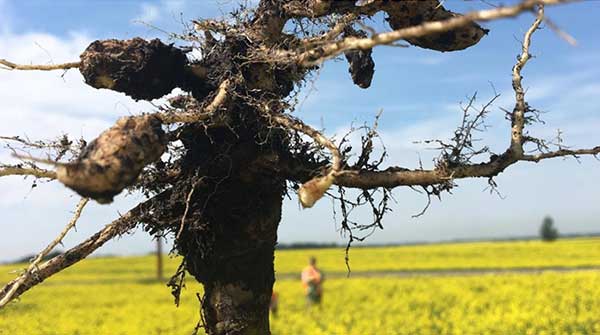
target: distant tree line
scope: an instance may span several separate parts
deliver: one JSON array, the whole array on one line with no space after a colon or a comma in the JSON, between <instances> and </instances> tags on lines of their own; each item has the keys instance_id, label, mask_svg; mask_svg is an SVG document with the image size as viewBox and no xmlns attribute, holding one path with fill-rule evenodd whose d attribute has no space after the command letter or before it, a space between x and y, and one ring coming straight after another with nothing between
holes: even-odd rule
<instances>
[{"instance_id":1,"label":"distant tree line","mask_svg":"<svg viewBox=\"0 0 600 335\"><path fill-rule=\"evenodd\" d=\"M32 254L21 257L10 263L28 263L32 261L36 256L36 254ZM54 250L42 258L43 262L51 259L63 253L63 251L59 250Z\"/></svg>"},{"instance_id":2,"label":"distant tree line","mask_svg":"<svg viewBox=\"0 0 600 335\"><path fill-rule=\"evenodd\" d=\"M277 244L276 249L280 250L293 249L315 249L336 248L341 247L341 245L336 243L326 243L306 242L296 242L287 244L285 243L281 244Z\"/></svg>"}]
</instances>

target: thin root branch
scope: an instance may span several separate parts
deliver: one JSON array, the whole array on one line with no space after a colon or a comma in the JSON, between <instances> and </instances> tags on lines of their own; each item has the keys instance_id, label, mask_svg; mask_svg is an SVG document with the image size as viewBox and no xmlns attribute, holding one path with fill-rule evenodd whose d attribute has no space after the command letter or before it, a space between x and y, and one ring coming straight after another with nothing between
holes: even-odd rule
<instances>
[{"instance_id":1,"label":"thin root branch","mask_svg":"<svg viewBox=\"0 0 600 335\"><path fill-rule=\"evenodd\" d=\"M8 61L4 59L0 59L0 68L7 70L36 70L43 71L62 70L66 70L74 68L78 68L81 62L72 62L60 64L42 65L28 65L18 64Z\"/></svg>"},{"instance_id":2,"label":"thin root branch","mask_svg":"<svg viewBox=\"0 0 600 335\"><path fill-rule=\"evenodd\" d=\"M25 272L12 282L12 285L0 300L0 309L13 299L13 297L22 284L32 277L36 275L39 263L59 244L60 244L68 232L74 227L81 215L83 209L90 199L87 198L82 198L77 206L73 217L65 227L53 241L35 257Z\"/></svg>"}]
</instances>

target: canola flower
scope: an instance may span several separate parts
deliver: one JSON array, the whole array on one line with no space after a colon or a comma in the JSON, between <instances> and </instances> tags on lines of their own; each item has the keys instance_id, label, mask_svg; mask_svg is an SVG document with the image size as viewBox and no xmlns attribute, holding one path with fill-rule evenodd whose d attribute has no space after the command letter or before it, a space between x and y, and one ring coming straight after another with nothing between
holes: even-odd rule
<instances>
[{"instance_id":1,"label":"canola flower","mask_svg":"<svg viewBox=\"0 0 600 335\"><path fill-rule=\"evenodd\" d=\"M482 242L468 243L456 243L368 248L353 247L350 251L350 265L353 272L370 271L425 270L468 269L496 269L564 267L600 266L600 238L577 238L575 239L562 239L552 243L537 241ZM276 270L278 274L289 273L296 273L307 261L307 255L313 255L318 258L319 266L324 268L331 272L346 272L343 247L330 249L306 250L284 250L276 252Z\"/></svg>"},{"instance_id":2,"label":"canola flower","mask_svg":"<svg viewBox=\"0 0 600 335\"><path fill-rule=\"evenodd\" d=\"M321 308L314 307L307 310L299 282L292 280L282 280L275 285L280 297L279 315L271 320L273 335L318 334L588 334L600 333L600 291L596 289L600 283L600 272L584 271L570 273L551 272L540 274L484 275L451 277L379 278L333 279L325 282L325 294ZM0 314L0 334L80 335L103 334L135 335L140 334L189 334L198 319L197 301L194 292L201 291L199 285L189 285L184 293L181 306L176 309L162 284L149 282L107 283L89 283L84 281L80 285L72 282L43 285L33 294L26 294L18 304L12 304Z\"/></svg>"},{"instance_id":3,"label":"canola flower","mask_svg":"<svg viewBox=\"0 0 600 335\"><path fill-rule=\"evenodd\" d=\"M485 275L452 277L381 278L337 279L326 282L322 309L313 308L307 311L296 283L289 281L277 282L276 288L280 293L280 315L272 320L272 334L290 335L298 334L481 334L600 334L600 291L596 289L600 283L600 272L550 273L540 274Z\"/></svg>"},{"instance_id":4,"label":"canola flower","mask_svg":"<svg viewBox=\"0 0 600 335\"><path fill-rule=\"evenodd\" d=\"M545 272L538 274L483 274L459 276L432 275L411 277L328 278L325 283L325 292L321 308L306 309L301 284L295 279L277 280L275 288L279 295L279 315L271 320L273 335L330 334L585 334L600 334L600 270L569 272ZM0 312L0 335L145 334L190 334L199 318L198 302L195 293L202 292L202 287L190 278L183 293L180 307L176 309L165 285L154 280L154 257L100 258L87 260L52 278ZM386 270L479 268L564 267L600 264L600 239L572 239L552 243L530 242L475 243L383 248L358 248L351 250L353 272ZM309 255L315 255L325 273L344 272L343 250L337 249L278 251L276 257L278 273L298 273ZM25 265L0 265L0 283L6 283L15 276L10 272ZM174 272L179 260L171 258L166 264L166 273Z\"/></svg>"}]
</instances>

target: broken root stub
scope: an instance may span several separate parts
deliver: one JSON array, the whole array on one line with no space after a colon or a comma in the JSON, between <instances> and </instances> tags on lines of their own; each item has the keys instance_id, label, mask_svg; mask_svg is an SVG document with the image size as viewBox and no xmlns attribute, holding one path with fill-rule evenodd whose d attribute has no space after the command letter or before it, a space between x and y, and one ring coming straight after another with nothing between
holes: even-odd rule
<instances>
[{"instance_id":1,"label":"broken root stub","mask_svg":"<svg viewBox=\"0 0 600 335\"><path fill-rule=\"evenodd\" d=\"M333 183L335 178L331 172L325 176L319 177L314 178L305 183L299 188L298 193L299 199L301 204L303 208L311 208L318 200L322 198L326 191L331 187Z\"/></svg>"},{"instance_id":2,"label":"broken root stub","mask_svg":"<svg viewBox=\"0 0 600 335\"><path fill-rule=\"evenodd\" d=\"M159 159L166 148L166 137L159 119L151 115L141 115L143 116L125 117L119 119L115 125L104 132L87 146L75 162L57 166L57 179L67 186L83 196L92 198L101 203L110 203L115 195L119 194L123 189L133 184L145 166Z\"/></svg>"},{"instance_id":3,"label":"broken root stub","mask_svg":"<svg viewBox=\"0 0 600 335\"><path fill-rule=\"evenodd\" d=\"M125 93L135 99L150 100L164 96L177 87L185 86L187 58L183 51L170 45L163 44L160 40L156 39L149 41L139 38L128 40L118 40L114 39L94 41L80 56L81 60L79 69L88 85L97 88L105 88Z\"/></svg>"}]
</instances>

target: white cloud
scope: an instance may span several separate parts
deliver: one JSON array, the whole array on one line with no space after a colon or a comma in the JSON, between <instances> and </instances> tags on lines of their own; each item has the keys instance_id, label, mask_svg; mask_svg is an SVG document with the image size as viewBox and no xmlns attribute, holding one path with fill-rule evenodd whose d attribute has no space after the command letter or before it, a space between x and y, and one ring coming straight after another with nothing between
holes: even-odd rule
<instances>
[{"instance_id":1,"label":"white cloud","mask_svg":"<svg viewBox=\"0 0 600 335\"><path fill-rule=\"evenodd\" d=\"M107 90L98 90L84 84L82 76L75 69L64 73L60 71L46 72L26 72L1 70L0 75L0 111L3 121L0 125L0 133L7 135L28 135L33 138L48 138L64 133L91 138L108 126L119 116L137 113L152 108L148 103L137 103L123 94ZM0 35L0 49L4 58L21 63L37 63L42 64L68 62L78 60L80 54L93 39L88 36L75 33L66 38L58 38L49 34L30 33L22 35L14 35L10 34Z\"/></svg>"},{"instance_id":2,"label":"white cloud","mask_svg":"<svg viewBox=\"0 0 600 335\"><path fill-rule=\"evenodd\" d=\"M178 17L179 14L183 12L185 8L186 2L185 0L163 0L155 4L145 2L140 4L139 11L137 15L133 20L134 22L149 23L147 24L154 23L157 21L168 19L172 19L174 17Z\"/></svg>"},{"instance_id":3,"label":"white cloud","mask_svg":"<svg viewBox=\"0 0 600 335\"><path fill-rule=\"evenodd\" d=\"M123 94L107 90L98 90L84 84L82 76L74 69L63 75L62 71L44 72L31 72L0 70L0 135L28 135L32 140L54 138L66 133L75 137L83 136L87 140L93 139L97 134L111 125L118 117L150 110L152 106L148 103L134 101ZM78 198L74 192L55 182L41 183L32 190L32 179L25 180L21 177L0 177L0 209L3 214L0 220L0 261L9 260L38 250L47 243L48 238L57 233L68 220ZM0 57L19 63L43 64L75 61L93 38L84 34L73 33L63 38L42 33L13 34L5 31L0 34ZM68 238L65 246L69 247L117 217L117 211L124 212L133 205L133 201L120 197L112 206L92 205L93 210L86 211L78 232ZM151 244L148 237L142 234L138 237L114 243L105 252L125 251L128 245L132 251L150 250ZM1 162L7 162L8 153L2 148L0 155Z\"/></svg>"},{"instance_id":4,"label":"white cloud","mask_svg":"<svg viewBox=\"0 0 600 335\"><path fill-rule=\"evenodd\" d=\"M140 6L140 12L134 19L134 21L137 21L145 23L151 23L158 19L160 16L160 10L158 6L152 4L146 3L142 3Z\"/></svg>"}]
</instances>

